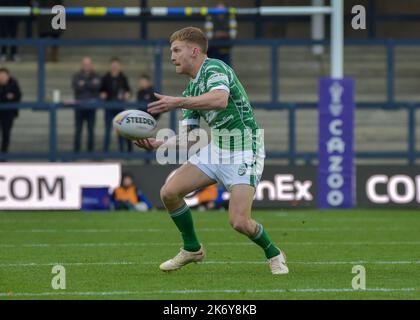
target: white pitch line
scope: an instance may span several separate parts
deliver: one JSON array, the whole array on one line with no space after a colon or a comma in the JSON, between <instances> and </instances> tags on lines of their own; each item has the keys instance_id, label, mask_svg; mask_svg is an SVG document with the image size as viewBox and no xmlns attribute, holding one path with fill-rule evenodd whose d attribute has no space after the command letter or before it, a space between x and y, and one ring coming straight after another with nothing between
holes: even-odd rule
<instances>
[{"instance_id":1,"label":"white pitch line","mask_svg":"<svg viewBox=\"0 0 420 320\"><path fill-rule=\"evenodd\" d=\"M324 217L319 215L315 217L313 214L301 215L297 215L291 214L288 216L281 214L272 213L274 214L270 214L258 215L257 220L271 222L275 220L292 222L319 223L361 223L364 225L367 223L373 223L378 224L378 222L383 222L382 217L378 215L378 217L362 218L342 217L337 219ZM80 224L81 222L86 223L95 223L96 220L89 218L88 214L79 214L80 219L69 219L68 216L63 215L61 219L44 217L37 219L25 219L21 217L14 219L2 219L1 216L2 212L0 212L0 223L3 224L9 223L14 225L17 224L24 224L39 223L43 225L50 224L75 223ZM214 211L214 213L202 215L199 213L193 216L199 221L203 221L207 222L212 221L217 221L218 213ZM146 221L156 221L155 217L151 215L142 216L140 214L137 216L130 216L124 221L127 222L134 221L132 222ZM108 222L112 222L114 217L101 213L102 217L102 221ZM419 217L414 212L407 219ZM417 221L414 218L413 221Z\"/></svg>"},{"instance_id":2,"label":"white pitch line","mask_svg":"<svg viewBox=\"0 0 420 320\"><path fill-rule=\"evenodd\" d=\"M167 232L167 229L155 228L141 228L139 229L22 229L10 230L4 229L0 230L0 233L132 233L153 232L151 233L160 232ZM335 228L331 227L319 228L292 228L285 227L281 228L267 228L268 231L273 232L340 232L344 231L355 232L363 232L367 231L367 228ZM372 232L409 231L417 231L417 229L397 228L375 228L368 231ZM196 232L228 232L232 230L229 228L197 228Z\"/></svg>"},{"instance_id":3,"label":"white pitch line","mask_svg":"<svg viewBox=\"0 0 420 320\"><path fill-rule=\"evenodd\" d=\"M37 263L33 262L25 263L6 263L0 264L0 267L35 267L52 266L56 265L75 266L99 266L120 265L137 265L139 264L135 262L118 261L114 262L66 262L44 263Z\"/></svg>"},{"instance_id":4,"label":"white pitch line","mask_svg":"<svg viewBox=\"0 0 420 320\"><path fill-rule=\"evenodd\" d=\"M303 288L301 289L225 289L203 290L195 289L173 290L140 291L124 291L94 292L90 291L84 292L36 292L32 293L26 292L18 292L0 293L0 297L28 297L51 296L115 296L138 295L172 294L204 294L215 293L234 294L245 293L249 294L268 293L348 293L350 292L358 294L368 292L385 292L389 293L396 292L415 292L420 291L418 288L369 288L365 290L356 290L348 288Z\"/></svg>"},{"instance_id":5,"label":"white pitch line","mask_svg":"<svg viewBox=\"0 0 420 320\"><path fill-rule=\"evenodd\" d=\"M157 265L161 262L146 261L148 262L117 261L111 261L109 262L61 262L39 263L34 262L20 263L4 263L0 264L0 267L34 267L53 266L59 264L65 266L87 266L132 265ZM391 265L399 265L416 264L420 264L420 260L418 261L376 261L360 260L358 261L288 261L288 264L292 265L296 264L305 265L347 265L368 264ZM227 265L232 264L266 264L266 261L213 261L212 260L201 263L210 265L219 264Z\"/></svg>"},{"instance_id":6,"label":"white pitch line","mask_svg":"<svg viewBox=\"0 0 420 320\"><path fill-rule=\"evenodd\" d=\"M420 261L373 261L362 260L358 261L289 261L286 263L293 265L293 264L308 265L346 265L369 264L392 265L397 265L402 264L400 265L413 264L420 264ZM268 262L262 261L206 261L202 264L265 264Z\"/></svg>"},{"instance_id":7,"label":"white pitch line","mask_svg":"<svg viewBox=\"0 0 420 320\"><path fill-rule=\"evenodd\" d=\"M410 264L420 264L420 260L418 261L370 261L362 260L360 261L318 261L310 262L300 261L290 262L291 264L295 264L312 265L310 264L319 265L332 265L349 264L353 265L360 264L372 264L389 265Z\"/></svg>"},{"instance_id":8,"label":"white pitch line","mask_svg":"<svg viewBox=\"0 0 420 320\"><path fill-rule=\"evenodd\" d=\"M27 248L46 247L137 247L160 246L179 246L179 243L169 242L150 243L146 242L123 242L119 243L61 243L55 244L47 243L15 244L0 244L0 248L10 248L23 247ZM286 241L280 243L283 245L314 246L312 245L321 246L352 245L360 246L361 245L413 245L415 246L420 245L420 241L393 241L383 242L361 241L326 242L328 241L318 242L320 241L312 242L292 242ZM255 244L251 242L209 242L208 245L213 246L250 246Z\"/></svg>"},{"instance_id":9,"label":"white pitch line","mask_svg":"<svg viewBox=\"0 0 420 320\"><path fill-rule=\"evenodd\" d=\"M33 229L27 230L23 229L17 230L0 230L0 233L115 233L129 233L152 232L160 232L165 229L157 229L149 228L147 229Z\"/></svg>"},{"instance_id":10,"label":"white pitch line","mask_svg":"<svg viewBox=\"0 0 420 320\"><path fill-rule=\"evenodd\" d=\"M349 241L337 242L317 241L311 242L313 241L302 242L288 241L284 241L280 243L283 245L309 245L307 246L315 245L319 246L320 245L324 246L333 245L420 245L420 241L395 241L383 242L361 241ZM241 246L250 245L254 245L253 243L243 242L208 242L209 245L233 245Z\"/></svg>"}]
</instances>

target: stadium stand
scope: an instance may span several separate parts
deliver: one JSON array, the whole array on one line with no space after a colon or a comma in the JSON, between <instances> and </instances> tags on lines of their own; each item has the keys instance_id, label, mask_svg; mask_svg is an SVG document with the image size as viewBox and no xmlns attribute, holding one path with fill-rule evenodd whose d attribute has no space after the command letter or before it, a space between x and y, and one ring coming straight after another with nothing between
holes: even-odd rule
<instances>
[{"instance_id":1,"label":"stadium stand","mask_svg":"<svg viewBox=\"0 0 420 320\"><path fill-rule=\"evenodd\" d=\"M46 99L51 100L52 90L57 89L61 91L63 101L72 99L69 77L78 67L82 53L93 56L97 70L104 72L108 68L108 58L116 54L124 57L127 73L133 87L140 72L147 72L153 74L153 48L119 47L69 47L62 51L62 61L58 64L46 63ZM317 102L317 78L325 74L328 69L329 58L327 54L320 59L313 56L308 47L290 47L279 50L279 69L280 75L278 100L282 102ZM402 151L406 149L407 125L407 116L404 110L385 111L381 110L359 110L356 115L356 146L358 151ZM356 101L361 102L383 102L387 100L386 79L386 52L384 48L356 46L346 48L345 73L358 79ZM266 76L270 71L270 48L238 47L233 50L233 59L237 72L244 83L253 101L264 102L270 101L270 92L271 78ZM415 47L403 47L396 50L396 97L398 101L418 101L420 97L420 66L416 63L420 49ZM39 111L23 110L16 124L16 131L25 132L26 128L31 128L31 135L14 136L11 151L19 152L25 150L30 146L37 152L49 150L47 145L41 146L36 141L48 141L48 113ZM266 148L271 151L285 151L288 144L288 116L286 111L256 110L257 116L266 131ZM296 124L297 138L297 151L315 151L317 146L317 114L315 110L300 110L297 114ZM26 53L24 62L17 64L6 64L19 80L24 94L24 101L35 101L37 93L36 56ZM58 148L62 151L72 151L74 122L72 110L59 110L58 115ZM185 84L179 81L173 73L167 51L163 56L163 92L169 94L179 94ZM102 146L103 130L103 111L97 114L96 140L97 147ZM258 63L249 64L249 56L259 56ZM160 126L166 126L168 122L168 115L163 115ZM379 129L383 134L377 135ZM387 131L382 130L385 124Z\"/></svg>"},{"instance_id":2,"label":"stadium stand","mask_svg":"<svg viewBox=\"0 0 420 320\"><path fill-rule=\"evenodd\" d=\"M420 97L420 68L417 62L420 45L397 45L390 54L385 41L377 46L372 39L372 45L353 45L345 47L345 74L356 78L356 102L377 104L379 109L360 109L356 114L356 150L360 152L406 152L408 143L408 126L414 122L409 120L406 109L397 108L393 101L418 102ZM62 50L59 63L46 63L45 86L46 101L52 101L52 91L58 89L64 101L72 98L69 76L77 69L80 58L84 55L92 56L99 71L105 71L110 57L116 55L123 58L132 87L141 72L155 74L154 55L154 46L70 46ZM279 47L277 60L279 76L277 97L280 102L303 103L317 104L317 85L318 77L329 73L329 53L320 57L312 55L309 45ZM315 110L298 110L291 115L287 107L278 110L256 109L257 118L266 131L266 144L268 152L315 152L317 148L317 114ZM270 103L273 80L269 75L272 67L270 46L248 46L233 47L233 61L235 69L246 87L252 102ZM11 152L33 151L48 152L49 148L47 143L40 145L39 141L49 141L49 114L43 111L21 110L21 115L16 123L15 131L24 132L30 128L30 134L14 135ZM142 33L136 21L92 21L86 18L69 19L69 30L63 33L63 39L103 37L105 33L109 38L137 38ZM23 60L20 64L6 63L20 81L24 95L23 101L35 101L37 97L37 53L33 47L22 47L20 51ZM72 110L59 109L57 113L57 151L71 151L73 143L74 118ZM186 84L177 79L170 64L168 50L164 48L162 55L161 89L164 94L179 94ZM150 21L148 27L148 37L154 39L166 37L175 25L180 26L192 24L203 26L205 21L201 19L180 21L172 19L168 22ZM405 14L394 10L395 6L389 3L377 5L378 20L376 32L378 36L388 36L394 22L385 23L385 13L394 12ZM286 38L307 37L308 29L307 22L287 22L287 28L283 30ZM248 38L256 33L252 23L239 19L238 39ZM103 110L97 113L96 139L97 151L102 146L103 132ZM264 33L269 37L276 36L273 26L277 23L265 22ZM243 7L256 5L253 1L231 1L229 5ZM160 121L160 127L167 127L170 116L165 114ZM415 134L417 150L420 143L420 132L413 129ZM76 6L84 4L79 1L67 1L66 5ZM419 111L410 113L416 117L414 124L420 120ZM128 1L127 5L137 6L139 1ZM95 23L96 28L85 28L87 23ZM256 1L269 6L273 1ZM297 5L309 3L306 1L292 2ZM148 1L149 6L156 6L156 1ZM171 5L163 0L158 6ZM251 65L249 57L258 57ZM347 30L351 37L357 33ZM103 28L107 33L94 31ZM281 1L285 6L291 1ZM117 150L114 141L112 150ZM106 2L110 6L119 4ZM294 131L290 140L290 130ZM409 20L407 24L416 24ZM367 6L371 1L364 1Z\"/></svg>"}]
</instances>

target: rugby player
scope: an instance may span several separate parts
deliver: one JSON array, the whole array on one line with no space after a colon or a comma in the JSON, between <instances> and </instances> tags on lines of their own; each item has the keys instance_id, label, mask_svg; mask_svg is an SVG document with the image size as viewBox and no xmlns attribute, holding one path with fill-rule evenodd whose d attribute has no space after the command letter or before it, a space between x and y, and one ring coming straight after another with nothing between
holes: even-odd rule
<instances>
[{"instance_id":1,"label":"rugby player","mask_svg":"<svg viewBox=\"0 0 420 320\"><path fill-rule=\"evenodd\" d=\"M190 76L189 84L181 97L154 94L158 100L148 105L148 112L155 114L171 111L176 108L182 109L183 115L182 125L187 126L187 132L198 129L200 117L206 121L211 130L211 142L198 153L190 157L161 188L161 199L182 236L185 245L175 257L164 262L160 266L161 271L171 271L176 270L191 262L202 262L205 256L205 251L196 234L190 209L184 201L184 196L191 192L215 183L221 183L230 191L229 210L229 222L235 230L246 236L263 250L273 274L286 274L290 271L287 266L285 254L273 243L263 226L251 218L253 198L263 169L265 154L262 134L256 122L247 94L232 68L220 60L207 58L208 40L200 29L193 27L187 27L173 33L170 39L171 61L175 66L176 74ZM149 150L155 150L166 145L180 143L180 135L176 138L165 141L152 138L137 140L136 145Z\"/></svg>"}]
</instances>

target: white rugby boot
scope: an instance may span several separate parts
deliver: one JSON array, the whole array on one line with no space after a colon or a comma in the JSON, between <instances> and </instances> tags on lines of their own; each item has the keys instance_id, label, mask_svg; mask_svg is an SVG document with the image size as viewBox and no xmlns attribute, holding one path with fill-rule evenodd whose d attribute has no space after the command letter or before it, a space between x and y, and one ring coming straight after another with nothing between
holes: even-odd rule
<instances>
[{"instance_id":1,"label":"white rugby boot","mask_svg":"<svg viewBox=\"0 0 420 320\"><path fill-rule=\"evenodd\" d=\"M272 274L277 275L286 274L290 273L286 263L286 257L284 253L279 249L280 250L280 254L276 256L269 259L268 260L268 261Z\"/></svg>"},{"instance_id":2,"label":"white rugby boot","mask_svg":"<svg viewBox=\"0 0 420 320\"><path fill-rule=\"evenodd\" d=\"M162 263L159 268L163 271L175 271L192 262L202 262L205 257L205 251L203 246L201 244L201 247L199 251L195 252L191 252L187 251L182 248L181 248L179 253L173 258Z\"/></svg>"}]
</instances>

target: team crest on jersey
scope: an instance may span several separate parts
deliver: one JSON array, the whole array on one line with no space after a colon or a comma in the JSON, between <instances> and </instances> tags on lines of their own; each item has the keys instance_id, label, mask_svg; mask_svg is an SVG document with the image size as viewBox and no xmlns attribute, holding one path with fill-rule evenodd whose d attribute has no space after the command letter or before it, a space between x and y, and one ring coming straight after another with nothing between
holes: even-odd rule
<instances>
[{"instance_id":1,"label":"team crest on jersey","mask_svg":"<svg viewBox=\"0 0 420 320\"><path fill-rule=\"evenodd\" d=\"M246 163L242 163L244 164L241 164L238 170L238 175L243 176L247 171L247 167L248 167Z\"/></svg>"}]
</instances>

